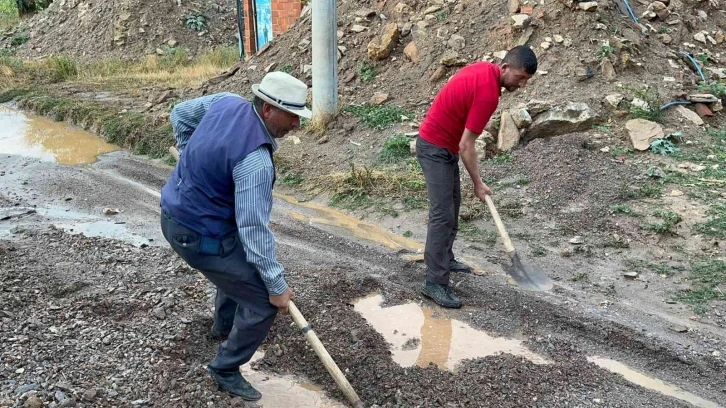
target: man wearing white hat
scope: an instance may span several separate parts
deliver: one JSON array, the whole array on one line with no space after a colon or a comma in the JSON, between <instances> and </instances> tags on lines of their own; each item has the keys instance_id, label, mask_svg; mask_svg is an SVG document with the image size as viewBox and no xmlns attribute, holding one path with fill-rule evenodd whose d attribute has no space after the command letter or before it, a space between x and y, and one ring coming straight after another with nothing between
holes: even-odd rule
<instances>
[{"instance_id":1,"label":"man wearing white hat","mask_svg":"<svg viewBox=\"0 0 726 408\"><path fill-rule=\"evenodd\" d=\"M274 236L269 227L275 173L272 154L277 148L276 139L299 127L300 117L311 118L311 113L306 106L308 90L304 83L284 72L271 72L251 88L256 97L250 102L233 93L219 93L183 102L175 106L170 116L180 156L179 162L162 190L161 203L161 226L164 236L174 250L192 267L198 270L217 287L212 337L222 340L215 358L208 366L208 371L222 390L250 402L262 397L240 374L239 367L249 361L266 336L279 310L286 314L293 294L285 279L284 268L276 259Z\"/></svg>"}]
</instances>

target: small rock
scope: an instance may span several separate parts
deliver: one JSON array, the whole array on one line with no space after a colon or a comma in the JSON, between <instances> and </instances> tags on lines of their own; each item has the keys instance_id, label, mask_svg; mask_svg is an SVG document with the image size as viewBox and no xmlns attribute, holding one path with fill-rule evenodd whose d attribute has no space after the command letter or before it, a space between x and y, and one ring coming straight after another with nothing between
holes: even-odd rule
<instances>
[{"instance_id":1,"label":"small rock","mask_svg":"<svg viewBox=\"0 0 726 408\"><path fill-rule=\"evenodd\" d=\"M411 157L416 155L416 142L415 140L411 140L409 144L409 149Z\"/></svg>"},{"instance_id":2,"label":"small rock","mask_svg":"<svg viewBox=\"0 0 726 408\"><path fill-rule=\"evenodd\" d=\"M453 35L452 35L447 44L451 48L455 50L460 51L466 48L466 42L465 38L459 35L455 34Z\"/></svg>"},{"instance_id":3,"label":"small rock","mask_svg":"<svg viewBox=\"0 0 726 408\"><path fill-rule=\"evenodd\" d=\"M672 37L668 34L664 34L659 34L658 37L664 44L671 44L673 40L672 41Z\"/></svg>"},{"instance_id":4,"label":"small rock","mask_svg":"<svg viewBox=\"0 0 726 408\"><path fill-rule=\"evenodd\" d=\"M168 46L174 48L172 47L176 47L178 44L178 42L176 40L172 39L170 39L167 43Z\"/></svg>"},{"instance_id":5,"label":"small rock","mask_svg":"<svg viewBox=\"0 0 726 408\"><path fill-rule=\"evenodd\" d=\"M528 27L532 18L529 15L525 14L516 14L510 17L514 20L513 26L514 28L523 29Z\"/></svg>"},{"instance_id":6,"label":"small rock","mask_svg":"<svg viewBox=\"0 0 726 408\"><path fill-rule=\"evenodd\" d=\"M324 144L328 142L329 140L328 136L326 134L319 139L317 141L318 144Z\"/></svg>"},{"instance_id":7,"label":"small rock","mask_svg":"<svg viewBox=\"0 0 726 408\"><path fill-rule=\"evenodd\" d=\"M575 236L569 240L569 243L575 245L580 245L584 244L584 240L582 236Z\"/></svg>"},{"instance_id":8,"label":"small rock","mask_svg":"<svg viewBox=\"0 0 726 408\"><path fill-rule=\"evenodd\" d=\"M616 78L616 73L614 68L611 62L608 58L603 58L602 63L602 74L607 81L614 81Z\"/></svg>"},{"instance_id":9,"label":"small rock","mask_svg":"<svg viewBox=\"0 0 726 408\"><path fill-rule=\"evenodd\" d=\"M278 344L276 344L272 346L272 350L275 356L277 357L281 357L284 353L280 345Z\"/></svg>"},{"instance_id":10,"label":"small rock","mask_svg":"<svg viewBox=\"0 0 726 408\"><path fill-rule=\"evenodd\" d=\"M697 32L699 33L694 34L693 38L697 41L698 41L705 44L707 43L706 35L702 32Z\"/></svg>"},{"instance_id":11,"label":"small rock","mask_svg":"<svg viewBox=\"0 0 726 408\"><path fill-rule=\"evenodd\" d=\"M712 112L719 112L723 110L723 107L722 100L718 100L718 101L710 105L710 108Z\"/></svg>"},{"instance_id":12,"label":"small rock","mask_svg":"<svg viewBox=\"0 0 726 408\"><path fill-rule=\"evenodd\" d=\"M698 126L704 125L703 119L695 112L681 105L676 105L675 109L681 116Z\"/></svg>"},{"instance_id":13,"label":"small rock","mask_svg":"<svg viewBox=\"0 0 726 408\"><path fill-rule=\"evenodd\" d=\"M639 274L636 272L627 272L623 274L624 277L630 279L634 279L638 278Z\"/></svg>"},{"instance_id":14,"label":"small rock","mask_svg":"<svg viewBox=\"0 0 726 408\"><path fill-rule=\"evenodd\" d=\"M55 387L61 390L68 392L72 392L71 384L68 383L63 381L60 381L55 384Z\"/></svg>"},{"instance_id":15,"label":"small rock","mask_svg":"<svg viewBox=\"0 0 726 408\"><path fill-rule=\"evenodd\" d=\"M165 54L163 50L159 48L155 48L157 49L155 51L157 55L163 56Z\"/></svg>"},{"instance_id":16,"label":"small rock","mask_svg":"<svg viewBox=\"0 0 726 408\"><path fill-rule=\"evenodd\" d=\"M405 56L411 61L415 63L419 62L419 50L416 44L412 41L405 47L403 51Z\"/></svg>"},{"instance_id":17,"label":"small rock","mask_svg":"<svg viewBox=\"0 0 726 408\"><path fill-rule=\"evenodd\" d=\"M673 326L669 327L669 331L670 330L677 333L684 333L689 331L689 329L687 327L683 326Z\"/></svg>"},{"instance_id":18,"label":"small rock","mask_svg":"<svg viewBox=\"0 0 726 408\"><path fill-rule=\"evenodd\" d=\"M594 71L588 66L580 66L576 69L575 74L576 76L579 81L583 81L593 77L594 75Z\"/></svg>"},{"instance_id":19,"label":"small rock","mask_svg":"<svg viewBox=\"0 0 726 408\"><path fill-rule=\"evenodd\" d=\"M15 390L15 394L18 395L22 395L30 391L36 390L37 388L37 384L33 383L29 384L27 384L16 388Z\"/></svg>"},{"instance_id":20,"label":"small rock","mask_svg":"<svg viewBox=\"0 0 726 408\"><path fill-rule=\"evenodd\" d=\"M110 345L112 343L112 339L111 335L107 335L102 339L102 343L105 345Z\"/></svg>"},{"instance_id":21,"label":"small rock","mask_svg":"<svg viewBox=\"0 0 726 408\"><path fill-rule=\"evenodd\" d=\"M360 25L354 25L350 28L352 32L360 33L367 30L367 27Z\"/></svg>"},{"instance_id":22,"label":"small rock","mask_svg":"<svg viewBox=\"0 0 726 408\"><path fill-rule=\"evenodd\" d=\"M377 106L382 104L389 100L390 97L388 93L377 92L370 98L369 102L371 105L375 105Z\"/></svg>"},{"instance_id":23,"label":"small rock","mask_svg":"<svg viewBox=\"0 0 726 408\"><path fill-rule=\"evenodd\" d=\"M679 197L684 195L683 191L674 189L674 190L671 191L670 194L671 197Z\"/></svg>"},{"instance_id":24,"label":"small rock","mask_svg":"<svg viewBox=\"0 0 726 408\"><path fill-rule=\"evenodd\" d=\"M119 209L105 208L102 210L103 214L109 216L116 215L120 213Z\"/></svg>"},{"instance_id":25,"label":"small rock","mask_svg":"<svg viewBox=\"0 0 726 408\"><path fill-rule=\"evenodd\" d=\"M591 2L584 2L578 3L578 6L581 10L586 11L596 11L598 7L598 3L594 1L589 1Z\"/></svg>"},{"instance_id":26,"label":"small rock","mask_svg":"<svg viewBox=\"0 0 726 408\"><path fill-rule=\"evenodd\" d=\"M644 151L648 150L652 141L663 138L665 135L661 126L657 123L642 119L632 119L627 122L626 125L633 147L637 150Z\"/></svg>"},{"instance_id":27,"label":"small rock","mask_svg":"<svg viewBox=\"0 0 726 408\"><path fill-rule=\"evenodd\" d=\"M552 44L549 42L542 42L540 45L540 47L545 50L546 50L550 48Z\"/></svg>"},{"instance_id":28,"label":"small rock","mask_svg":"<svg viewBox=\"0 0 726 408\"><path fill-rule=\"evenodd\" d=\"M449 67L453 67L462 66L466 65L467 61L465 58L461 58L457 51L452 50L445 51L440 60L440 64Z\"/></svg>"},{"instance_id":29,"label":"small rock","mask_svg":"<svg viewBox=\"0 0 726 408\"><path fill-rule=\"evenodd\" d=\"M610 152L610 148L607 146L600 149L600 151L604 153L606 153Z\"/></svg>"},{"instance_id":30,"label":"small rock","mask_svg":"<svg viewBox=\"0 0 726 408\"><path fill-rule=\"evenodd\" d=\"M622 101L623 101L624 97L622 94L617 93L615 94L611 94L605 97L605 102L607 102L607 104L613 108L617 108Z\"/></svg>"},{"instance_id":31,"label":"small rock","mask_svg":"<svg viewBox=\"0 0 726 408\"><path fill-rule=\"evenodd\" d=\"M83 394L83 400L87 401L88 402L93 402L97 399L98 395L98 390L94 389L88 389L90 390L86 390Z\"/></svg>"},{"instance_id":32,"label":"small rock","mask_svg":"<svg viewBox=\"0 0 726 408\"><path fill-rule=\"evenodd\" d=\"M62 391L58 390L54 392L54 398L58 401L62 401L68 398L67 394Z\"/></svg>"},{"instance_id":33,"label":"small rock","mask_svg":"<svg viewBox=\"0 0 726 408\"><path fill-rule=\"evenodd\" d=\"M554 35L554 41L559 44L563 43L564 42L564 38L560 35Z\"/></svg>"},{"instance_id":34,"label":"small rock","mask_svg":"<svg viewBox=\"0 0 726 408\"><path fill-rule=\"evenodd\" d=\"M723 31L719 30L714 34L714 38L717 44L721 44L726 40L726 36L724 35Z\"/></svg>"},{"instance_id":35,"label":"small rock","mask_svg":"<svg viewBox=\"0 0 726 408\"><path fill-rule=\"evenodd\" d=\"M519 0L509 0L508 3L508 11L511 15L520 11L520 4Z\"/></svg>"},{"instance_id":36,"label":"small rock","mask_svg":"<svg viewBox=\"0 0 726 408\"><path fill-rule=\"evenodd\" d=\"M502 51L498 51L493 53L493 56L499 60L503 60L505 57L507 53L507 51L503 50Z\"/></svg>"},{"instance_id":37,"label":"small rock","mask_svg":"<svg viewBox=\"0 0 726 408\"><path fill-rule=\"evenodd\" d=\"M43 403L37 396L33 395L31 395L31 396L27 398L23 405L24 408L41 408L43 407Z\"/></svg>"},{"instance_id":38,"label":"small rock","mask_svg":"<svg viewBox=\"0 0 726 408\"><path fill-rule=\"evenodd\" d=\"M401 17L411 12L411 8L408 4L400 2L399 1L394 8L394 15Z\"/></svg>"},{"instance_id":39,"label":"small rock","mask_svg":"<svg viewBox=\"0 0 726 408\"><path fill-rule=\"evenodd\" d=\"M356 343L360 341L360 337L359 336L360 330L358 329L354 329L350 331L351 342L354 343Z\"/></svg>"},{"instance_id":40,"label":"small rock","mask_svg":"<svg viewBox=\"0 0 726 408\"><path fill-rule=\"evenodd\" d=\"M563 43L564 47L570 47L572 44L572 40L570 38L566 38Z\"/></svg>"},{"instance_id":41,"label":"small rock","mask_svg":"<svg viewBox=\"0 0 726 408\"><path fill-rule=\"evenodd\" d=\"M719 357L721 356L721 352L717 350L716 350L712 352L712 355L715 357Z\"/></svg>"},{"instance_id":42,"label":"small rock","mask_svg":"<svg viewBox=\"0 0 726 408\"><path fill-rule=\"evenodd\" d=\"M158 307L153 309L152 314L158 319L162 320L166 318L166 314L163 307Z\"/></svg>"},{"instance_id":43,"label":"small rock","mask_svg":"<svg viewBox=\"0 0 726 408\"><path fill-rule=\"evenodd\" d=\"M435 83L442 79L446 74L447 70L445 66L440 66L435 70L429 78L429 82L431 83Z\"/></svg>"},{"instance_id":44,"label":"small rock","mask_svg":"<svg viewBox=\"0 0 726 408\"><path fill-rule=\"evenodd\" d=\"M517 128L521 129L529 127L532 123L532 119L530 114L526 109L522 108L517 110L510 113L515 124Z\"/></svg>"},{"instance_id":45,"label":"small rock","mask_svg":"<svg viewBox=\"0 0 726 408\"><path fill-rule=\"evenodd\" d=\"M392 23L386 25L381 36L373 39L367 46L368 56L370 60L384 60L389 56L397 44L401 33L397 23Z\"/></svg>"}]
</instances>

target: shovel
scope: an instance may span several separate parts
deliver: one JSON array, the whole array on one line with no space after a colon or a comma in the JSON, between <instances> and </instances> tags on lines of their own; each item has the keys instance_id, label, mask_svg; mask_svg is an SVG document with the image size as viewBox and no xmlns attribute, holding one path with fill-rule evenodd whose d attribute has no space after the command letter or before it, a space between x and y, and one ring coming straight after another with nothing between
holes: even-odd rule
<instances>
[{"instance_id":1,"label":"shovel","mask_svg":"<svg viewBox=\"0 0 726 408\"><path fill-rule=\"evenodd\" d=\"M545 291L550 290L553 286L551 279L538 266L532 265L526 265L522 263L501 220L498 212L490 196L486 195L485 200L501 237L506 251L510 257L513 264L511 268L506 268L508 273L518 286L526 290L535 291Z\"/></svg>"},{"instance_id":2,"label":"shovel","mask_svg":"<svg viewBox=\"0 0 726 408\"><path fill-rule=\"evenodd\" d=\"M289 312L293 320L304 334L307 340L325 367L336 383L353 407L358 408L364 408L365 406L325 348L324 346L294 303L290 300L289 305Z\"/></svg>"}]
</instances>

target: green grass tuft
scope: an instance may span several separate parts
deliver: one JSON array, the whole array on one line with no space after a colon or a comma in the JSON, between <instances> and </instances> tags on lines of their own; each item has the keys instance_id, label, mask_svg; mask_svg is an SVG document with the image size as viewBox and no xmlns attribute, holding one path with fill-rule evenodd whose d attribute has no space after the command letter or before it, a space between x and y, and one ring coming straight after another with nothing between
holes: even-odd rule
<instances>
[{"instance_id":1,"label":"green grass tuft","mask_svg":"<svg viewBox=\"0 0 726 408\"><path fill-rule=\"evenodd\" d=\"M402 121L403 115L411 119L414 115L401 107L393 106L378 106L367 104L362 105L350 105L344 108L344 112L350 113L360 118L362 122L371 128L377 130L382 130Z\"/></svg>"}]
</instances>

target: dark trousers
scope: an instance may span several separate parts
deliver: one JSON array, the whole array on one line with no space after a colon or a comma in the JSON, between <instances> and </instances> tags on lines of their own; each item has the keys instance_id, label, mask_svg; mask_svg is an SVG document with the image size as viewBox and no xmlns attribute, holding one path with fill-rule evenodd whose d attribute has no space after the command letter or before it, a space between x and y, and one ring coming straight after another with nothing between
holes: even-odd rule
<instances>
[{"instance_id":1,"label":"dark trousers","mask_svg":"<svg viewBox=\"0 0 726 408\"><path fill-rule=\"evenodd\" d=\"M429 216L424 258L427 269L426 280L433 283L448 284L450 272L449 267L450 261L454 259L453 246L458 230L458 221L461 197L460 172L458 162L460 157L445 149L434 145L418 137L416 141L417 158L422 168L426 183L429 202Z\"/></svg>"},{"instance_id":2,"label":"dark trousers","mask_svg":"<svg viewBox=\"0 0 726 408\"><path fill-rule=\"evenodd\" d=\"M219 244L214 253L210 253L209 239L175 221L166 211L162 211L161 224L163 235L177 254L186 261L189 266L198 270L217 287L217 295L215 301L215 323L222 328L232 328L227 340L220 345L216 356L209 366L214 369L225 371L237 370L242 365L250 360L267 335L275 319L278 309L269 302L269 294L255 267L247 262L246 254L237 234L215 242ZM206 245L201 245L203 238Z\"/></svg>"}]
</instances>

